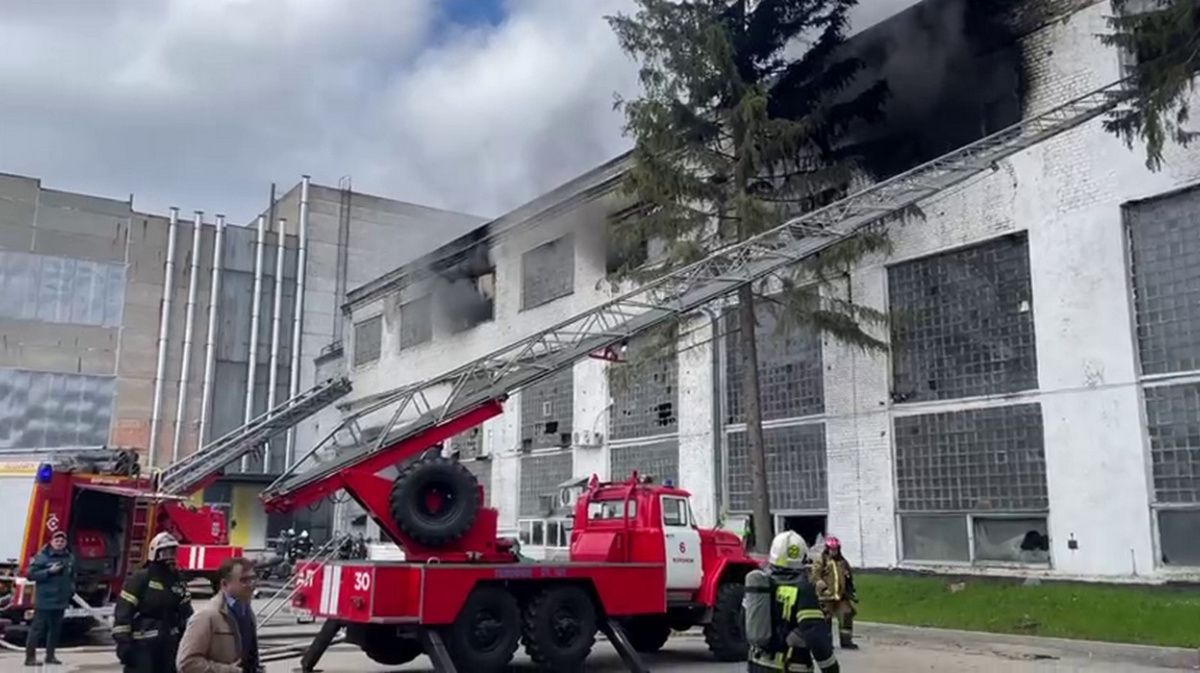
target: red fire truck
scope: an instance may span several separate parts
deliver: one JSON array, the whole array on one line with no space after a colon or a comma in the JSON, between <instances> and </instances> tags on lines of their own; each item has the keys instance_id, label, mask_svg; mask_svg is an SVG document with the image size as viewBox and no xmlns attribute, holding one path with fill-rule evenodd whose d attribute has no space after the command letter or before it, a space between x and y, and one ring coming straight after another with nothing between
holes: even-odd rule
<instances>
[{"instance_id":1,"label":"red fire truck","mask_svg":"<svg viewBox=\"0 0 1200 673\"><path fill-rule=\"evenodd\" d=\"M225 514L213 508L193 506L182 497L157 493L152 479L140 473L135 451L103 449L58 456L49 462L17 461L0 462L0 498L10 514L0 522L0 592L7 598L0 615L14 624L5 631L6 639L20 640L31 617L36 586L24 577L29 563L55 532L65 531L77 562L76 593L84 604L69 608L64 626L68 631L89 628L95 617L109 614L125 577L143 563L149 539L159 531L168 531L180 539L179 564L189 578L204 578L214 582L217 567L226 557L242 555L240 548L229 545Z\"/></svg>"},{"instance_id":2,"label":"red fire truck","mask_svg":"<svg viewBox=\"0 0 1200 673\"><path fill-rule=\"evenodd\" d=\"M293 482L282 480L262 494L267 510L290 510L345 488L404 551L405 562L341 561L300 563L292 608L328 620L301 666L310 671L336 630L345 625L348 639L377 662L396 666L428 653L438 670L506 671L520 642L537 665L550 670L578 670L592 649L598 631L604 631L635 670L640 669L636 653L660 649L671 632L703 624L710 651L720 661L745 659L746 648L739 622L744 575L758 563L745 554L740 540L731 533L697 527L687 491L633 476L626 482L602 483L594 477L576 503L569 562L522 562L514 540L497 536L498 510L482 506L484 490L466 466L427 448L500 413L502 400L494 400L431 428L369 451L351 454ZM395 464L406 464L394 481L377 473Z\"/></svg>"}]
</instances>

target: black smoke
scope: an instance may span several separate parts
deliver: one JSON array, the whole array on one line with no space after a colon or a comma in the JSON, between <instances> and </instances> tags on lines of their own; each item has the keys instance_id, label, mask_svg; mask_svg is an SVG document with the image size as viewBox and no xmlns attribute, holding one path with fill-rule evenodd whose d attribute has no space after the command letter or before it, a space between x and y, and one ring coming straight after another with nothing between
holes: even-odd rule
<instances>
[{"instance_id":1,"label":"black smoke","mask_svg":"<svg viewBox=\"0 0 1200 673\"><path fill-rule=\"evenodd\" d=\"M430 287L435 317L450 333L462 332L494 318L494 299L486 293L494 290L494 264L491 258L490 227L484 226L450 243L436 251L429 267Z\"/></svg>"}]
</instances>

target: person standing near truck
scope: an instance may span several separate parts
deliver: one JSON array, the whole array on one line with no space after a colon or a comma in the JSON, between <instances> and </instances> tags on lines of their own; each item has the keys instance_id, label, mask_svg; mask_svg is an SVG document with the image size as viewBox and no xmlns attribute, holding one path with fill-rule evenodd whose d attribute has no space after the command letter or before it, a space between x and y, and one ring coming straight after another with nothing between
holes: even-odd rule
<instances>
[{"instance_id":1,"label":"person standing near truck","mask_svg":"<svg viewBox=\"0 0 1200 673\"><path fill-rule=\"evenodd\" d=\"M35 582L35 614L31 630L27 636L24 662L26 666L37 666L36 647L39 639L44 639L46 654L45 664L61 664L55 655L66 610L69 606L74 595L75 567L73 554L68 550L66 533L60 530L53 533L49 544L37 554L29 566L28 577Z\"/></svg>"},{"instance_id":2,"label":"person standing near truck","mask_svg":"<svg viewBox=\"0 0 1200 673\"><path fill-rule=\"evenodd\" d=\"M170 533L163 532L156 535L149 544L149 563L127 579L119 596L114 612L113 638L116 643L116 653L126 673L174 673L176 653L182 632L193 611L187 586L176 565L178 542Z\"/></svg>"},{"instance_id":3,"label":"person standing near truck","mask_svg":"<svg viewBox=\"0 0 1200 673\"><path fill-rule=\"evenodd\" d=\"M839 636L840 644L843 649L858 649L858 645L853 642L853 621L857 612L854 604L858 600L849 563L842 554L841 542L835 537L830 537L825 540L824 549L816 563L815 571L816 583L821 600L831 626L835 618L839 624Z\"/></svg>"}]
</instances>

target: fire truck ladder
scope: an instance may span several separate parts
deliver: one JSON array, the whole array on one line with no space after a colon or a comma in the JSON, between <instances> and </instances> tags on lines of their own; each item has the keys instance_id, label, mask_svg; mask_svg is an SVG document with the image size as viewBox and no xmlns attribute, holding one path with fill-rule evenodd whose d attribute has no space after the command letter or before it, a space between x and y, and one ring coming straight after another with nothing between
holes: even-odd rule
<instances>
[{"instance_id":1,"label":"fire truck ladder","mask_svg":"<svg viewBox=\"0 0 1200 673\"><path fill-rule=\"evenodd\" d=\"M188 494L210 477L248 453L258 450L272 437L289 429L351 392L350 382L345 377L327 380L287 400L244 425L203 447L200 451L171 465L161 473L158 492L172 495Z\"/></svg>"},{"instance_id":2,"label":"fire truck ladder","mask_svg":"<svg viewBox=\"0 0 1200 673\"><path fill-rule=\"evenodd\" d=\"M997 162L1061 133L1081 125L1118 106L1129 94L1121 81L1072 100L818 210L799 216L752 238L723 249L690 266L668 274L619 297L447 373L370 399L263 492L264 502L284 509L301 501L300 489L320 489L333 474L363 463L379 451L415 437L470 412L504 400L506 396L596 352L618 345L642 331L683 317L747 284L758 281L807 259L920 202L995 167ZM381 420L390 412L390 419L365 438L358 422L371 413Z\"/></svg>"},{"instance_id":3,"label":"fire truck ladder","mask_svg":"<svg viewBox=\"0 0 1200 673\"><path fill-rule=\"evenodd\" d=\"M293 571L282 586L277 589L267 598L265 603L256 614L256 619L259 626L265 625L275 617L277 613L290 603L292 598L303 588L304 579L298 571ZM316 549L309 557L298 560L301 562L323 564L336 558L343 542L351 536L347 533L335 534L327 542Z\"/></svg>"}]
</instances>

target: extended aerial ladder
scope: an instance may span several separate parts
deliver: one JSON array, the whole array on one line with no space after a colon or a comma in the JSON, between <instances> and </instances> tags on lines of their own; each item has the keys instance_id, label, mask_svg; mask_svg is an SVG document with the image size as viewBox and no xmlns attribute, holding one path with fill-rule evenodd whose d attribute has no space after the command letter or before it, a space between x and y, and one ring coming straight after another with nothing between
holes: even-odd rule
<instances>
[{"instance_id":1,"label":"extended aerial ladder","mask_svg":"<svg viewBox=\"0 0 1200 673\"><path fill-rule=\"evenodd\" d=\"M727 247L694 264L665 275L630 292L444 374L360 401L361 406L266 489L261 496L268 510L285 511L318 501L349 485L349 472L377 472L395 463L397 454L409 454L414 445L432 446L501 413L507 396L595 353L620 344L639 333L687 315L741 288L806 260L884 220L902 213L922 201L996 167L997 162L1100 116L1130 96L1124 81L1100 88L822 208L799 216L745 241ZM379 425L365 423L371 416L386 421Z\"/></svg>"},{"instance_id":2,"label":"extended aerial ladder","mask_svg":"<svg viewBox=\"0 0 1200 673\"><path fill-rule=\"evenodd\" d=\"M158 492L167 495L186 495L196 491L217 475L226 466L248 454L259 450L273 437L289 429L325 408L350 392L351 386L347 378L341 377L326 380L298 394L205 446L195 453L167 467L159 474Z\"/></svg>"}]
</instances>

